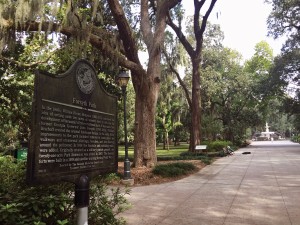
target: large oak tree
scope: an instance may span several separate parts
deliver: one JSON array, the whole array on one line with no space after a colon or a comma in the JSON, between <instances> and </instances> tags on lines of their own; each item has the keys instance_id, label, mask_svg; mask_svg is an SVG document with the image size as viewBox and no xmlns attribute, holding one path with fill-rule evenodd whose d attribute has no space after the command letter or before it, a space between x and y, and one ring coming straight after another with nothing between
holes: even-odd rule
<instances>
[{"instance_id":1,"label":"large oak tree","mask_svg":"<svg viewBox=\"0 0 300 225\"><path fill-rule=\"evenodd\" d=\"M63 0L59 1L51 0L42 2L38 0L31 0L27 1L20 0L16 1L0 1L0 20L1 26L0 44L1 50L5 49L12 36L16 37L16 32L26 31L27 32L53 32L62 34L69 38L74 37L87 43L96 48L113 62L122 67L130 69L134 88L136 94L135 109L135 137L134 144L135 154L134 163L136 167L145 166L150 167L156 164L155 113L160 84L160 70L161 46L164 40L164 34L166 27L166 21L169 10L178 4L181 0L158 0L154 1L142 0L137 3L140 4L140 27L143 41L146 46L149 58L148 64L146 69L144 69L138 56L138 41L136 33L125 13L125 5L131 2L121 5L119 0L96 1L98 0L83 1ZM22 65L16 59L6 58L1 54L1 59ZM109 21L109 17L112 20L108 27L103 21ZM113 25L115 22L117 30ZM52 15L48 14L51 10Z\"/></svg>"}]
</instances>

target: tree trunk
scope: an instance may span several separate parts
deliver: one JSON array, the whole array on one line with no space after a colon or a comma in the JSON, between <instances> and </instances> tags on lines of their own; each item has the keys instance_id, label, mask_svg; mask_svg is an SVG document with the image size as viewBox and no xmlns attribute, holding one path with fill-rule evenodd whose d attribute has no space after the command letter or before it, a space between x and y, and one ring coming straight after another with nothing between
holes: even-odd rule
<instances>
[{"instance_id":1,"label":"tree trunk","mask_svg":"<svg viewBox=\"0 0 300 225\"><path fill-rule=\"evenodd\" d=\"M167 143L166 141L167 145L167 149L169 152L170 148L170 143L172 143L169 138L169 135L167 130L165 131L166 135L166 139Z\"/></svg>"},{"instance_id":2,"label":"tree trunk","mask_svg":"<svg viewBox=\"0 0 300 225\"><path fill-rule=\"evenodd\" d=\"M166 141L165 133L164 131L163 134L163 150L167 149L166 148L166 142L165 139Z\"/></svg>"},{"instance_id":3,"label":"tree trunk","mask_svg":"<svg viewBox=\"0 0 300 225\"><path fill-rule=\"evenodd\" d=\"M149 59L147 71L145 76L141 77L137 74L133 73L133 82L136 94L135 115L135 135L134 154L135 152L134 161L135 168L144 166L149 167L153 167L157 163L156 148L156 138L155 123L156 107L160 84L160 74L161 46L164 40L166 24L166 19L169 10L178 4L179 0L158 1L157 7L155 28L150 22L149 5L147 0L141 0L141 29L144 41L148 51ZM128 49L130 53L132 50Z\"/></svg>"},{"instance_id":4,"label":"tree trunk","mask_svg":"<svg viewBox=\"0 0 300 225\"><path fill-rule=\"evenodd\" d=\"M134 167L140 167L144 166L149 167L153 167L157 163L156 146L155 118L156 112L155 114L156 108L157 98L159 89L159 85L152 80L147 78L148 82L144 81L141 88L136 89L135 114L135 130L134 153Z\"/></svg>"},{"instance_id":5,"label":"tree trunk","mask_svg":"<svg viewBox=\"0 0 300 225\"><path fill-rule=\"evenodd\" d=\"M163 150L166 150L166 144L167 146L167 150L169 150L169 138L168 131L166 127L166 116L164 113L162 121L163 131Z\"/></svg>"},{"instance_id":6,"label":"tree trunk","mask_svg":"<svg viewBox=\"0 0 300 225\"><path fill-rule=\"evenodd\" d=\"M228 115L224 115L226 116L223 116L222 121L223 119L223 127L225 128L224 131L224 135L223 135L225 140L227 140L233 142L234 136L233 138L233 133L231 128L232 126L230 117ZM229 111L228 109L227 107L227 111ZM225 106L224 108L226 108Z\"/></svg>"},{"instance_id":7,"label":"tree trunk","mask_svg":"<svg viewBox=\"0 0 300 225\"><path fill-rule=\"evenodd\" d=\"M165 130L166 132L165 125L165 116L164 114L162 119L163 133L163 150L167 149L166 148L166 142L167 144L166 140L167 141L166 137L166 133Z\"/></svg>"},{"instance_id":8,"label":"tree trunk","mask_svg":"<svg viewBox=\"0 0 300 225\"><path fill-rule=\"evenodd\" d=\"M192 87L192 97L191 118L191 127L190 142L189 151L194 152L195 150L196 145L199 145L201 140L201 132L200 134L201 126L201 119L200 121L201 115L200 106L201 106L200 85L200 56L199 56L192 60L193 66Z\"/></svg>"}]
</instances>

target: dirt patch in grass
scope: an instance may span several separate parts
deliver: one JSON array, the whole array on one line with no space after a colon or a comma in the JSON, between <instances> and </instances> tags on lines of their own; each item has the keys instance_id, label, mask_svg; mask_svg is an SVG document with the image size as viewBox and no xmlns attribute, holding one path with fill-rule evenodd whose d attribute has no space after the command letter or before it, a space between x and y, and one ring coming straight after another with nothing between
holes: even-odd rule
<instances>
[{"instance_id":1,"label":"dirt patch in grass","mask_svg":"<svg viewBox=\"0 0 300 225\"><path fill-rule=\"evenodd\" d=\"M202 161L198 160L181 160L179 161L159 161L158 164L164 164L178 162L185 162L194 164L197 169L193 171L186 175L177 177L166 178L156 175L155 176L152 172L152 168L148 168L144 167L140 168L131 168L131 175L134 180L134 186L141 186L146 185L159 184L173 181L180 180L181 179L197 172L206 166ZM123 175L124 171L124 167L123 162L119 162L118 165L118 172Z\"/></svg>"}]
</instances>

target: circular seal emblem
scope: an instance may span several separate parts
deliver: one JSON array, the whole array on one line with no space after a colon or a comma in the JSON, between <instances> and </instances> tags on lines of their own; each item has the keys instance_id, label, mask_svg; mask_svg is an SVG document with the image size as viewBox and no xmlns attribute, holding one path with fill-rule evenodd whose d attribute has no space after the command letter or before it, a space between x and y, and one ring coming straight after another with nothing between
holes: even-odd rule
<instances>
[{"instance_id":1,"label":"circular seal emblem","mask_svg":"<svg viewBox=\"0 0 300 225\"><path fill-rule=\"evenodd\" d=\"M77 84L80 90L85 94L91 94L95 87L95 83L94 76L95 78L94 72L89 66L85 65L81 65L77 70L76 75Z\"/></svg>"}]
</instances>

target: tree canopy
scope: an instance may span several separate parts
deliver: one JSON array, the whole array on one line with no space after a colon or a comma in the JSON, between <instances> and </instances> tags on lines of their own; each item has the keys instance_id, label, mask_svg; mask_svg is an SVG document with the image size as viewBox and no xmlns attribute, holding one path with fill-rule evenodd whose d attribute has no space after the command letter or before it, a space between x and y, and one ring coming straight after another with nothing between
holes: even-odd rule
<instances>
[{"instance_id":1,"label":"tree canopy","mask_svg":"<svg viewBox=\"0 0 300 225\"><path fill-rule=\"evenodd\" d=\"M33 70L40 69L55 73L62 73L78 58L86 58L95 66L99 79L108 91L120 96L120 92L114 83L114 77L122 69L130 69L132 84L128 90L129 109L134 111L128 113L130 139L134 145L134 166L153 166L156 162L156 149L157 141L167 142L171 138L177 142L190 139L190 151L204 139L213 140L220 136L235 142L243 139L247 128L251 128L253 132L261 130L267 120L274 117L273 123L280 124L277 115L282 115L282 100L286 99L285 104L290 106L288 113L295 115L299 107L299 69L298 18L296 1L285 1L283 6L280 1L272 1L274 13L269 16L269 29L275 38L288 33L288 39L281 55L275 58L269 44L263 41L256 44L254 56L244 64L241 60L241 55L234 50L224 47L222 43L224 37L221 26L209 23L209 15L217 0L207 1L194 1L194 16L187 19L186 31L182 30L184 12L181 7L180 0L157 1L79 0L48 0L43 2L35 0L2 0L0 4L0 76L1 106L0 110L2 142L6 146L28 136L30 105L33 87ZM142 65L143 58L139 55L140 49L149 55L146 64ZM286 91L294 81L294 95L287 97ZM286 11L286 19L280 17L281 9ZM184 75L179 73L180 65L185 67ZM124 137L124 133L119 130L120 142ZM205 2L209 5L207 11L203 11ZM287 27L282 26L283 20Z\"/></svg>"},{"instance_id":2,"label":"tree canopy","mask_svg":"<svg viewBox=\"0 0 300 225\"><path fill-rule=\"evenodd\" d=\"M285 0L287 1L270 0L266 1L272 5L272 11L268 18L268 26L269 34L275 38L282 37L282 36L286 37L286 41L282 49L281 55L276 58L274 65L272 69L272 74L274 75L274 79L285 92L289 93L285 104L290 106L286 108L288 113L295 115L297 119L294 121L299 121L300 89L300 23L300 2L296 0Z\"/></svg>"},{"instance_id":3,"label":"tree canopy","mask_svg":"<svg viewBox=\"0 0 300 225\"><path fill-rule=\"evenodd\" d=\"M15 40L17 35L30 32L46 33L45 38L51 33L59 34L61 47L65 47L66 51L61 52L58 50L60 65L66 65L75 58L81 57L87 58L94 64L100 65L101 70L105 71L101 65L105 62L110 62L106 65L112 65L112 69L115 73L123 67L131 70L133 86L136 94L135 105L135 156L134 165L139 166L152 166L156 164L155 118L156 106L160 84L160 73L161 45L164 41L167 13L181 1L177 0L159 1L151 2L144 0L137 2L138 8L135 7L136 2L120 2L116 0L98 1L94 0L86 1L48 1L42 2L35 0L27 1L19 0L17 1L1 1L0 26L3 34L0 38L2 42L1 50L9 49L14 46L9 44L8 40ZM140 39L146 48L149 58L146 70L142 67L138 54L140 46ZM16 64L21 64L18 60L5 57L1 54L1 59ZM131 10L139 10L135 20ZM138 26L140 32L135 31ZM56 61L47 60L47 63ZM63 57L70 53L69 57ZM7 7L3 7L5 3Z\"/></svg>"}]
</instances>

